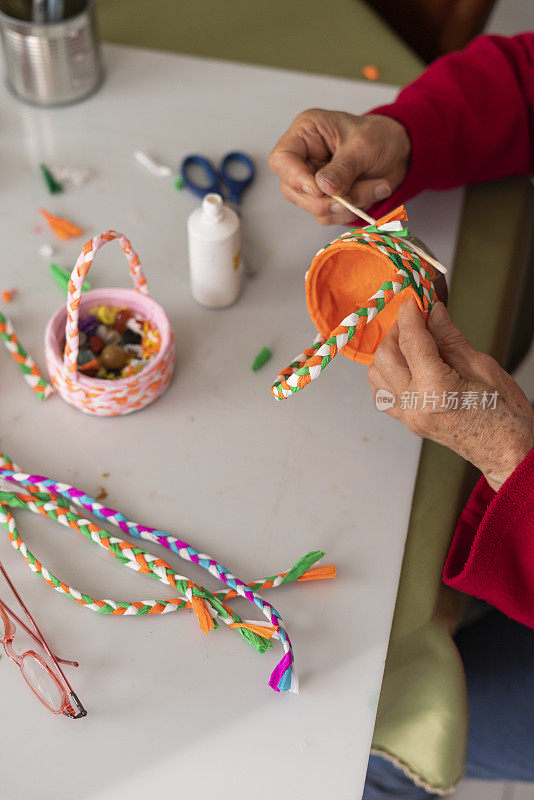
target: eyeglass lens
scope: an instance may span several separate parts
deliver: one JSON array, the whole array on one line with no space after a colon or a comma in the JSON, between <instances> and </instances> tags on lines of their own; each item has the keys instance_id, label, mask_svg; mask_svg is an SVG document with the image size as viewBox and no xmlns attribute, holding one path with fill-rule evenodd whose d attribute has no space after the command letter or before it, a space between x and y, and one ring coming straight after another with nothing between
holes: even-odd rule
<instances>
[{"instance_id":1,"label":"eyeglass lens","mask_svg":"<svg viewBox=\"0 0 534 800\"><path fill-rule=\"evenodd\" d=\"M4 613L0 613L0 640L4 639L7 635L6 626L7 615L3 608L0 610ZM5 620L4 618L5 615Z\"/></svg>"},{"instance_id":2,"label":"eyeglass lens","mask_svg":"<svg viewBox=\"0 0 534 800\"><path fill-rule=\"evenodd\" d=\"M63 696L57 682L47 668L36 658L30 653L23 656L21 667L22 673L26 681L41 700L49 709L55 712L61 711L63 704Z\"/></svg>"}]
</instances>

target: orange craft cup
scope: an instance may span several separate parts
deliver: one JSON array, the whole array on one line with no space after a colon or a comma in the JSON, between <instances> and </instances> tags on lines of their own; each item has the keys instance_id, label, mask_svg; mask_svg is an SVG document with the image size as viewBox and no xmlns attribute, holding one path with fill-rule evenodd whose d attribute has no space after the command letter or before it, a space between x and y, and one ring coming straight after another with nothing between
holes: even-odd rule
<instances>
[{"instance_id":1,"label":"orange craft cup","mask_svg":"<svg viewBox=\"0 0 534 800\"><path fill-rule=\"evenodd\" d=\"M341 239L327 247L314 258L308 271L305 284L308 311L319 333L326 339L346 316L367 305L369 300L387 280L398 281L398 271L390 259L375 247L350 240ZM416 291L411 286L391 297L384 308L343 347L340 353L353 361L368 365L372 363L377 348L397 319L400 306L410 297L414 298L425 318L427 314ZM407 220L406 211L396 210L380 219L377 224L383 224L393 219ZM425 270L434 278L436 272L426 263Z\"/></svg>"}]
</instances>

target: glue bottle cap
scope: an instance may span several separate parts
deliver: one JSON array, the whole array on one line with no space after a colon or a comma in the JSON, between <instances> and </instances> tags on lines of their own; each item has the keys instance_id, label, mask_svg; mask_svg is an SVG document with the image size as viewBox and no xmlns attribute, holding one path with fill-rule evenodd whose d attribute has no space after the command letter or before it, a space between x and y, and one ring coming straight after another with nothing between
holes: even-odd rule
<instances>
[{"instance_id":1,"label":"glue bottle cap","mask_svg":"<svg viewBox=\"0 0 534 800\"><path fill-rule=\"evenodd\" d=\"M222 220L224 209L224 203L222 198L219 194L213 193L209 193L204 198L202 204L203 215L206 220L212 222L216 222Z\"/></svg>"}]
</instances>

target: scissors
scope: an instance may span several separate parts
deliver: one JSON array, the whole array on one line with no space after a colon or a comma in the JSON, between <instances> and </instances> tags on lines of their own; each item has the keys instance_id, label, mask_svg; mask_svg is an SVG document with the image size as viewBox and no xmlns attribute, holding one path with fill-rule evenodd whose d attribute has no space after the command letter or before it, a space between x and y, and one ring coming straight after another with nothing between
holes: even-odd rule
<instances>
[{"instance_id":1,"label":"scissors","mask_svg":"<svg viewBox=\"0 0 534 800\"><path fill-rule=\"evenodd\" d=\"M227 198L236 205L240 205L242 194L254 180L255 174L255 165L251 158L243 152L235 151L225 155L218 170L208 159L200 155L190 155L183 160L181 167L181 174L185 185L192 193L202 198L209 193L216 193L224 197L223 186L227 191ZM189 169L194 166L203 170L206 181L202 184L196 183L188 174ZM244 165L248 171L245 177L240 179L232 177L229 171L232 164Z\"/></svg>"}]
</instances>

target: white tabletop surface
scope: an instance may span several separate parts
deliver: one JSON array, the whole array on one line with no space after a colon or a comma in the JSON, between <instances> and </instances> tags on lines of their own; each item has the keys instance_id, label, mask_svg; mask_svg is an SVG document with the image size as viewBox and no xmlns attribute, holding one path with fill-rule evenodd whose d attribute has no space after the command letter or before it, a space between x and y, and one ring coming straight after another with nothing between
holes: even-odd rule
<instances>
[{"instance_id":1,"label":"white tabletop surface","mask_svg":"<svg viewBox=\"0 0 534 800\"><path fill-rule=\"evenodd\" d=\"M266 684L281 649L260 656L236 632L223 628L204 636L190 612L139 618L100 617L51 590L10 546L6 532L0 532L0 556L58 653L82 664L69 674L90 715L80 722L52 716L36 701L7 657L0 659L0 798L139 800L162 792L199 798L320 798L335 791L337 800L357 800L361 797L421 442L372 406L364 368L339 357L310 389L277 404L268 391L275 373L314 339L304 300L304 273L314 252L339 231L323 228L283 200L265 162L270 148L298 111L313 105L361 112L395 96L390 87L117 47L106 47L108 75L104 88L88 102L60 110L33 110L0 91L1 287L19 290L14 303L6 308L24 344L44 367L42 339L46 321L63 300L37 248L53 238L37 213L40 206L76 220L90 235L114 226L131 238L141 257L153 297L164 305L175 327L177 358L175 378L164 398L136 415L112 419L89 418L55 397L40 405L21 378L7 351L0 348L0 447L26 470L68 480L94 496L104 486L109 504L136 519L182 537L249 580L286 569L310 549L324 549L339 571L336 581L293 584L268 594L285 619L294 642L301 695L275 694ZM176 165L186 153L200 152L217 159L230 149L243 148L257 161L258 179L245 198L243 220L258 271L233 309L211 312L196 305L189 293L185 222L197 199L144 171L132 158L137 147ZM72 531L25 512L17 512L18 527L32 550L61 578L96 597L133 600L174 596L170 588L120 567L111 556ZM452 259L461 203L460 192L424 196L409 205L411 227L448 264ZM94 167L97 176L85 186L52 198L46 194L38 169L39 161ZM99 253L90 277L94 287L129 285L126 264L116 244ZM57 246L56 263L71 267L83 243L82 239ZM273 360L257 374L250 371L253 358L265 344L273 350ZM173 565L213 587L212 579L160 548ZM255 616L250 604L243 615Z\"/></svg>"}]
</instances>

